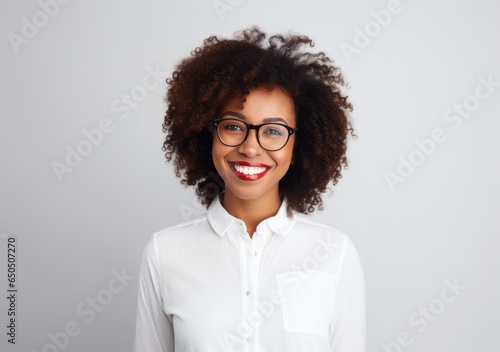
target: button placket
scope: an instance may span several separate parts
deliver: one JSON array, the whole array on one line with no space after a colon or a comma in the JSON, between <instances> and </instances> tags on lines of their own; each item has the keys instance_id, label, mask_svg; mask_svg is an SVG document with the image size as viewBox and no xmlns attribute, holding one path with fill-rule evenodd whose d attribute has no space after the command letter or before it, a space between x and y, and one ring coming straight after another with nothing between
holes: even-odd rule
<instances>
[{"instance_id":1,"label":"button placket","mask_svg":"<svg viewBox=\"0 0 500 352\"><path fill-rule=\"evenodd\" d=\"M241 292L242 308L241 325L247 328L243 330L249 332L242 335L243 341L243 351L259 351L258 343L261 320L255 320L256 312L259 312L258 289L261 253L265 244L265 242L269 240L269 236L255 233L251 239L247 234L239 236L241 265Z\"/></svg>"},{"instance_id":2,"label":"button placket","mask_svg":"<svg viewBox=\"0 0 500 352\"><path fill-rule=\"evenodd\" d=\"M252 351L258 351L260 350L258 346L259 334L261 326L261 319L257 320L257 324L251 322L255 320L251 316L259 315L261 314L258 308L259 306L258 294L259 292L258 288L260 269L261 256L260 254L269 236L263 235L256 232L251 241L251 246L248 253L249 273L248 277L249 279L251 295L250 296L251 306L249 312L249 322L252 329L252 334L249 341L247 341Z\"/></svg>"},{"instance_id":3,"label":"button placket","mask_svg":"<svg viewBox=\"0 0 500 352\"><path fill-rule=\"evenodd\" d=\"M239 235L240 253L241 295L241 321L240 323L243 328L242 331L242 351L249 352L255 351L254 346L254 328L249 324L250 320L250 314L252 310L253 300L255 295L253 291L254 289L253 279L254 275L254 265L251 260L252 246L252 240L246 233Z\"/></svg>"},{"instance_id":4,"label":"button placket","mask_svg":"<svg viewBox=\"0 0 500 352\"><path fill-rule=\"evenodd\" d=\"M254 351L255 332L259 328L252 324L252 312L256 306L257 294L257 290L258 268L252 255L256 237L255 233L252 239L248 241L248 254L247 258L248 268L248 283L247 298L249 303L248 308L246 312L246 322L249 327L251 332L247 338L247 343L250 349L250 351Z\"/></svg>"}]
</instances>

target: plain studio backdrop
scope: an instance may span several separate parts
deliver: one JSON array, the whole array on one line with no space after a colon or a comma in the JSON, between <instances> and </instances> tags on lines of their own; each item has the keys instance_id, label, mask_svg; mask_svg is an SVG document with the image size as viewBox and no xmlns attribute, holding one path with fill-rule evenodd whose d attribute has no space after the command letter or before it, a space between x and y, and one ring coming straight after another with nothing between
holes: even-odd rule
<instances>
[{"instance_id":1,"label":"plain studio backdrop","mask_svg":"<svg viewBox=\"0 0 500 352\"><path fill-rule=\"evenodd\" d=\"M367 283L367 352L396 351L457 352L500 351L500 313L499 246L499 134L500 86L499 5L492 1L271 1L228 0L166 1L70 1L42 0L38 1L3 1L0 5L1 60L0 191L0 350L5 351L128 351L133 347L139 266L143 248L153 232L190 219L204 212L191 189L185 189L165 162L162 150L165 83L175 64L211 34L226 36L255 24L270 34L292 31L312 37L316 43L314 50L327 52L341 68L350 86L347 92L354 105L352 116L358 139L351 139L348 154L350 165L337 185L325 197L325 209L313 217L350 235L360 254ZM15 345L8 343L11 301L8 294L7 257L9 238L16 244Z\"/></svg>"}]
</instances>

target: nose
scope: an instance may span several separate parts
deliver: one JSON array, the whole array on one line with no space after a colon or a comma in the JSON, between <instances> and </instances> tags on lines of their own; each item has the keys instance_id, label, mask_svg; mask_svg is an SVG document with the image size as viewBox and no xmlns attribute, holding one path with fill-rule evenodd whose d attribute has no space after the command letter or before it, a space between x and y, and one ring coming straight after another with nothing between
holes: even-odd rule
<instances>
[{"instance_id":1,"label":"nose","mask_svg":"<svg viewBox=\"0 0 500 352\"><path fill-rule=\"evenodd\" d=\"M257 140L257 131L253 130L250 130L247 137L244 142L240 145L238 150L241 154L245 154L246 156L251 157L259 155L262 153L262 148L259 144Z\"/></svg>"}]
</instances>

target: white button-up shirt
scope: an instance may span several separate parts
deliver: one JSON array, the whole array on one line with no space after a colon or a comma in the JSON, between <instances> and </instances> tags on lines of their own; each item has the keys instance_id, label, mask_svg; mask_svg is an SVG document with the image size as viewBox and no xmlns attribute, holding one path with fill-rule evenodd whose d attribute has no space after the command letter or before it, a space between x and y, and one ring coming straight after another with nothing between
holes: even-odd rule
<instances>
[{"instance_id":1,"label":"white button-up shirt","mask_svg":"<svg viewBox=\"0 0 500 352\"><path fill-rule=\"evenodd\" d=\"M134 352L223 352L227 351L284 352L365 352L365 282L357 251L348 236L331 227L316 223L305 215L296 213L287 218L285 199L276 215L261 222L250 239L244 222L230 215L222 206L219 199L215 199L205 215L195 220L162 230L153 235L144 251L139 284L135 345Z\"/></svg>"}]
</instances>

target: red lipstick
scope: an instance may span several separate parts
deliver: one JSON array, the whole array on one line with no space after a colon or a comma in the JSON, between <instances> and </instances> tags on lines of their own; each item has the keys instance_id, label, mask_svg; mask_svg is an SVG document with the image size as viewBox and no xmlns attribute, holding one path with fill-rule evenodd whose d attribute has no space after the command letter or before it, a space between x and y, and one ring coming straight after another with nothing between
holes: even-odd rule
<instances>
[{"instance_id":1,"label":"red lipstick","mask_svg":"<svg viewBox=\"0 0 500 352\"><path fill-rule=\"evenodd\" d=\"M244 161L236 161L232 162L229 162L230 167L234 174L239 178L246 181L253 181L258 180L264 176L270 168L270 166L260 163L256 163Z\"/></svg>"}]
</instances>

